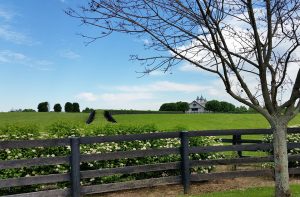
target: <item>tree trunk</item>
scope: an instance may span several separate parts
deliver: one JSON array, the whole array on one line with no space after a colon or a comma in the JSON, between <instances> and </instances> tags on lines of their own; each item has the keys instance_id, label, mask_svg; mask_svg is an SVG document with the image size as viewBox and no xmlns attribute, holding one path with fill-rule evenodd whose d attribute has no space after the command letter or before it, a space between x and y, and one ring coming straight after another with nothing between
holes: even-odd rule
<instances>
[{"instance_id":1,"label":"tree trunk","mask_svg":"<svg viewBox=\"0 0 300 197\"><path fill-rule=\"evenodd\" d=\"M287 144L287 123L282 122L280 121L276 121L273 125L272 127L273 131L273 139L274 153L275 175L275 196L278 197L287 197L291 196L291 194L289 188L289 180L288 165Z\"/></svg>"}]
</instances>

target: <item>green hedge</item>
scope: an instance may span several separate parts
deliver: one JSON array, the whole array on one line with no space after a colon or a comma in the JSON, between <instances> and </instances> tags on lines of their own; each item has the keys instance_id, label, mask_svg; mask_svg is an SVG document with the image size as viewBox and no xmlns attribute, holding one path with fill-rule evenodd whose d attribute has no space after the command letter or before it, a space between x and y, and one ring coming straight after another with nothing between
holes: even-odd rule
<instances>
[{"instance_id":1,"label":"green hedge","mask_svg":"<svg viewBox=\"0 0 300 197\"><path fill-rule=\"evenodd\" d=\"M129 126L108 124L103 126L87 126L83 124L75 124L67 122L56 122L47 128L46 132L40 133L37 125L6 125L0 129L0 136L2 140L39 139L62 138L73 136L102 136L107 135L130 134L157 132L157 128L153 125L135 126ZM102 153L116 151L141 150L156 148L163 148L180 147L180 139L161 139L159 140L151 140L113 143L103 143L87 145L81 145L81 153L85 154ZM131 159L121 159L106 161L98 161L81 164L81 170L91 170L107 168L111 168L138 165L180 161L180 155L166 155L168 156L139 158ZM0 159L5 160L24 159L40 157L48 157L61 156L70 154L70 147L56 147L52 148L36 148L10 149L0 150ZM24 177L40 175L64 173L69 171L69 165L55 165L51 166L35 167L27 168L0 170L0 179ZM108 183L157 177L176 175L181 173L177 170L159 171L158 172L116 175L82 180L82 185L87 185L103 183ZM69 187L69 183L60 183L56 184L49 184L10 188L0 190L0 195L37 191L52 188L60 188ZM198 137L190 139L190 146L208 146L217 143L214 137ZM213 153L209 154L196 154L190 155L191 159L201 160L217 158L221 158L220 154ZM213 166L192 168L192 172L206 173L212 170Z\"/></svg>"}]
</instances>

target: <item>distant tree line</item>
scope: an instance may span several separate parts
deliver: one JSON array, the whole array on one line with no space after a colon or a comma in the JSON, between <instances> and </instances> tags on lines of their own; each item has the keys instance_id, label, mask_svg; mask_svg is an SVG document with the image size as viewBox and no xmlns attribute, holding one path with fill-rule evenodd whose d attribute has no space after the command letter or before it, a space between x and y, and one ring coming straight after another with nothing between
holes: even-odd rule
<instances>
[{"instance_id":1,"label":"distant tree line","mask_svg":"<svg viewBox=\"0 0 300 197\"><path fill-rule=\"evenodd\" d=\"M78 103L76 103L66 102L64 108L65 112L80 112L80 107Z\"/></svg>"},{"instance_id":2,"label":"distant tree line","mask_svg":"<svg viewBox=\"0 0 300 197\"><path fill-rule=\"evenodd\" d=\"M80 107L79 103L76 103L66 102L64 108L65 112L80 112ZM50 111L50 107L49 102L42 102L38 104L37 109L38 112L48 112ZM36 110L32 109L12 109L8 112L36 112ZM62 106L58 103L53 106L54 113L55 112L62 112ZM84 113L89 113L93 111L94 109L86 107L86 108L81 111Z\"/></svg>"},{"instance_id":3,"label":"distant tree line","mask_svg":"<svg viewBox=\"0 0 300 197\"><path fill-rule=\"evenodd\" d=\"M245 113L254 111L255 110L248 109L244 106L237 107L231 103L225 101L211 100L206 103L205 108L208 111L222 113Z\"/></svg>"},{"instance_id":4,"label":"distant tree line","mask_svg":"<svg viewBox=\"0 0 300 197\"><path fill-rule=\"evenodd\" d=\"M36 110L32 109L23 109L22 112L36 112Z\"/></svg>"},{"instance_id":5,"label":"distant tree line","mask_svg":"<svg viewBox=\"0 0 300 197\"><path fill-rule=\"evenodd\" d=\"M65 113L66 112L80 112L80 107L79 103L73 102L75 103L67 102L66 102L64 106ZM49 108L49 103L47 102L41 102L40 104L39 102L37 109L38 107L38 112L49 112L50 106ZM56 104L55 104L53 108L54 112L61 112L62 110L62 106L58 103Z\"/></svg>"},{"instance_id":6,"label":"distant tree line","mask_svg":"<svg viewBox=\"0 0 300 197\"><path fill-rule=\"evenodd\" d=\"M83 110L81 111L84 113L89 113L95 110L93 108L89 108L87 107Z\"/></svg>"},{"instance_id":7,"label":"distant tree line","mask_svg":"<svg viewBox=\"0 0 300 197\"><path fill-rule=\"evenodd\" d=\"M32 109L22 109L24 110L20 109L12 109L8 112L36 112L36 110Z\"/></svg>"},{"instance_id":8,"label":"distant tree line","mask_svg":"<svg viewBox=\"0 0 300 197\"><path fill-rule=\"evenodd\" d=\"M206 103L205 108L207 111L219 113L256 113L256 111L250 108L248 109L244 106L240 106L238 107L231 103L225 101L211 100ZM178 102L170 103L165 103L161 105L159 111L180 111L184 112L189 110L189 104L186 102L180 102L182 101Z\"/></svg>"},{"instance_id":9,"label":"distant tree line","mask_svg":"<svg viewBox=\"0 0 300 197\"><path fill-rule=\"evenodd\" d=\"M189 104L187 102L183 102L179 101L180 102L172 103L166 103L162 104L159 110L160 111L182 111L184 112L188 110L189 108Z\"/></svg>"},{"instance_id":10,"label":"distant tree line","mask_svg":"<svg viewBox=\"0 0 300 197\"><path fill-rule=\"evenodd\" d=\"M111 115L128 114L181 114L185 112L182 111L160 111L144 110L135 110L131 109L129 110L123 109L119 110L109 109L111 110L107 110Z\"/></svg>"}]
</instances>

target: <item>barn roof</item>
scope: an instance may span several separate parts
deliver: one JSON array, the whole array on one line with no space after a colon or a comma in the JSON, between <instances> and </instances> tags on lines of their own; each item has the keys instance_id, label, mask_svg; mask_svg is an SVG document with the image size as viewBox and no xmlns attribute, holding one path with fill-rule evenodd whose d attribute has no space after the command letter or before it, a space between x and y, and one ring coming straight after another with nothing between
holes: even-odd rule
<instances>
[{"instance_id":1,"label":"barn roof","mask_svg":"<svg viewBox=\"0 0 300 197\"><path fill-rule=\"evenodd\" d=\"M204 108L206 107L204 106L195 100L190 103L189 104L197 103L199 105Z\"/></svg>"}]
</instances>

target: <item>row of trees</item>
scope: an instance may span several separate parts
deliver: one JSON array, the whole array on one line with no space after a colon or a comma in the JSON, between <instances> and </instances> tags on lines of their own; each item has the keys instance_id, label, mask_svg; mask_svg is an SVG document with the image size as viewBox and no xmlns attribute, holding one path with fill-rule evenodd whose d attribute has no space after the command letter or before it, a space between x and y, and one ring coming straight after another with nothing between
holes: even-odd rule
<instances>
[{"instance_id":1,"label":"row of trees","mask_svg":"<svg viewBox=\"0 0 300 197\"><path fill-rule=\"evenodd\" d=\"M78 103L73 103L67 102L65 105L65 112L80 112L80 108ZM43 103L39 103L38 108L38 112L49 112L50 110L49 103L47 102L41 102ZM36 110L32 109L12 109L8 112L36 112ZM53 106L54 112L61 112L62 110L62 106L58 103ZM84 113L89 113L93 111L94 109L86 107L86 108L81 111Z\"/></svg>"},{"instance_id":2,"label":"row of trees","mask_svg":"<svg viewBox=\"0 0 300 197\"><path fill-rule=\"evenodd\" d=\"M87 107L81 111L84 113L89 113L95 110L93 108L89 108Z\"/></svg>"},{"instance_id":3,"label":"row of trees","mask_svg":"<svg viewBox=\"0 0 300 197\"><path fill-rule=\"evenodd\" d=\"M20 109L12 109L8 112L36 112L36 110L32 109L22 109L24 110Z\"/></svg>"},{"instance_id":4,"label":"row of trees","mask_svg":"<svg viewBox=\"0 0 300 197\"><path fill-rule=\"evenodd\" d=\"M64 108L65 112L80 112L80 108L79 103L76 103L66 102ZM38 112L49 112L49 103L47 102L42 102L38 104ZM53 108L54 110L54 112L61 112L62 110L62 106L58 103L56 104L55 104Z\"/></svg>"},{"instance_id":5,"label":"row of trees","mask_svg":"<svg viewBox=\"0 0 300 197\"><path fill-rule=\"evenodd\" d=\"M184 112L188 110L189 108L189 104L187 102L183 102L179 101L180 102L172 103L166 103L162 104L159 110L160 111L182 111Z\"/></svg>"},{"instance_id":6,"label":"row of trees","mask_svg":"<svg viewBox=\"0 0 300 197\"><path fill-rule=\"evenodd\" d=\"M237 107L231 103L225 101L211 100L206 103L205 108L207 111L223 113L229 113L227 112L234 113L238 113L255 112L250 108L248 109L244 106ZM183 102L179 101L181 102L171 103L166 103L162 104L159 110L160 111L182 111L184 112L188 110L189 109L189 105L187 102Z\"/></svg>"},{"instance_id":7,"label":"row of trees","mask_svg":"<svg viewBox=\"0 0 300 197\"><path fill-rule=\"evenodd\" d=\"M243 113L248 112L248 109L244 106L237 107L231 103L223 101L213 100L211 100L206 103L205 107L207 111L218 112L225 113L232 112L239 113Z\"/></svg>"},{"instance_id":8,"label":"row of trees","mask_svg":"<svg viewBox=\"0 0 300 197\"><path fill-rule=\"evenodd\" d=\"M65 108L65 112L80 112L80 107L78 103L73 103L67 102L65 105L64 110Z\"/></svg>"}]
</instances>

